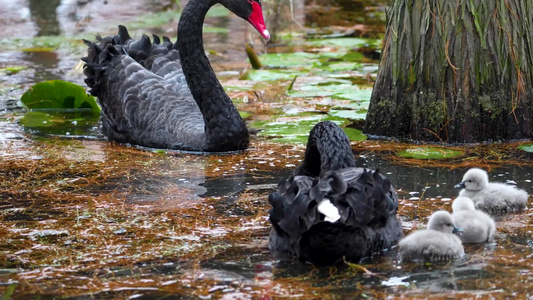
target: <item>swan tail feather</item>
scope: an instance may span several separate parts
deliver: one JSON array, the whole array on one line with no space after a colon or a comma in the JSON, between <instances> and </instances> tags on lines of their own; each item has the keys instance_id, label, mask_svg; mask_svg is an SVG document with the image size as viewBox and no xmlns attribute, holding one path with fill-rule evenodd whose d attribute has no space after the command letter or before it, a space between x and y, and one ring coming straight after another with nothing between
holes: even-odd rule
<instances>
[{"instance_id":1,"label":"swan tail feather","mask_svg":"<svg viewBox=\"0 0 533 300\"><path fill-rule=\"evenodd\" d=\"M338 251L346 251L347 257L354 258L369 254L375 250L381 250L384 245L389 247L397 243L402 235L402 228L396 216L398 205L397 196L389 180L377 171L368 170L360 168L347 168L335 171L329 171L319 178L315 178L307 176L292 176L287 180L281 181L277 192L271 194L269 198L272 208L269 212L271 222L277 234L285 236L292 244L303 248L292 253L301 253L302 257L310 260L319 259L319 255L315 257L313 253L325 252L334 257ZM326 201L330 211L336 209L338 216L332 220L325 212L323 202ZM349 238L352 242L345 242Z\"/></svg>"},{"instance_id":2,"label":"swan tail feather","mask_svg":"<svg viewBox=\"0 0 533 300\"><path fill-rule=\"evenodd\" d=\"M131 38L130 34L125 26L119 24L117 35L105 37L103 38L97 34L95 41L83 40L88 48L87 55L81 59L85 62L84 73L86 77L85 82L89 86L91 94L100 98L104 96L106 83L108 79L108 75L116 68L122 68L120 59L125 56L129 56L147 70L153 72L152 67L154 60L163 56L169 61L176 60L179 67L181 68L179 61L179 54L170 53L175 47L168 37L163 37L163 43L161 43L161 38L154 34L153 43L147 35L142 35L140 39L135 40Z\"/></svg>"}]
</instances>

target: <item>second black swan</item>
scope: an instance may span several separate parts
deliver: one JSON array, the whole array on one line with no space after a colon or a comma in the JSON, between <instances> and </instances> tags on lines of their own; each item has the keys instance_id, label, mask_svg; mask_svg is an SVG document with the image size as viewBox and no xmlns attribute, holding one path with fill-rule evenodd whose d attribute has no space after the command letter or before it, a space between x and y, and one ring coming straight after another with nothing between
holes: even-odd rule
<instances>
[{"instance_id":1,"label":"second black swan","mask_svg":"<svg viewBox=\"0 0 533 300\"><path fill-rule=\"evenodd\" d=\"M90 93L98 98L102 108L103 133L111 140L150 147L206 152L219 152L236 151L246 149L249 143L249 134L246 126L232 102L217 79L205 54L202 37L202 29L205 16L211 6L219 2L238 16L248 21L268 40L269 34L265 27L260 0L190 0L182 12L178 27L178 39L175 44L165 37L161 39L154 35L152 44L149 37L144 34L139 40L132 40L125 26L120 26L118 35L98 39L96 43L85 41L89 48L87 57L82 58L85 62L84 72L86 76L85 82L91 88Z\"/></svg>"},{"instance_id":2,"label":"second black swan","mask_svg":"<svg viewBox=\"0 0 533 300\"><path fill-rule=\"evenodd\" d=\"M357 261L391 247L402 237L402 227L396 215L398 207L397 195L389 180L378 171L355 167L355 161L348 138L342 129L333 122L325 121L317 124L310 133L303 163L296 168L292 176L281 181L276 192L270 194L269 201L272 207L269 211L269 219L272 224L270 239L270 248L277 257L292 257L318 265L327 265L342 262L343 258L349 261Z\"/></svg>"}]
</instances>

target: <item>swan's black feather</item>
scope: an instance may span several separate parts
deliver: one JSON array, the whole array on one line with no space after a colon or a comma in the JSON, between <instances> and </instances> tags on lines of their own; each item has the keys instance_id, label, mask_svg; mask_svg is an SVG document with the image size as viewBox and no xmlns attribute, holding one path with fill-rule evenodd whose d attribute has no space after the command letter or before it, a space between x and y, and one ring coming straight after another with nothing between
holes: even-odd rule
<instances>
[{"instance_id":1,"label":"swan's black feather","mask_svg":"<svg viewBox=\"0 0 533 300\"><path fill-rule=\"evenodd\" d=\"M176 148L186 150L196 150L204 147L205 140L203 117L191 94L182 71L177 50L173 50L173 43L152 44L146 34L137 40L132 40L125 26L119 26L119 34L113 37L99 38L98 43L86 42L89 46L88 56L82 59L86 62L84 70L87 85L91 88L90 93L98 98L102 108L103 133L113 140L159 148ZM182 120L180 127L167 126L177 119Z\"/></svg>"},{"instance_id":2,"label":"swan's black feather","mask_svg":"<svg viewBox=\"0 0 533 300\"><path fill-rule=\"evenodd\" d=\"M294 175L280 182L278 190L269 196L269 201L272 207L269 211L269 219L273 227L270 238L270 249L279 257L290 256L319 265L338 263L344 256L347 260L356 261L393 246L402 236L402 227L396 215L398 204L397 195L389 180L377 170L356 168L348 140L342 129L333 123L325 121L317 124L311 132L304 162L305 166L297 169L301 171L306 170L321 174L317 176ZM328 199L338 210L341 219L333 223L325 220L325 216L318 211L318 204ZM332 164L343 168L331 168ZM308 154L316 160L309 160ZM330 157L339 155L347 157ZM316 133L320 136L318 140Z\"/></svg>"},{"instance_id":3,"label":"swan's black feather","mask_svg":"<svg viewBox=\"0 0 533 300\"><path fill-rule=\"evenodd\" d=\"M138 39L133 40L125 26L119 26L118 35L103 38L98 35L96 42L84 41L88 46L88 55L82 59L85 63L84 72L91 94L97 97L102 108L103 133L112 140L150 147L197 151L220 152L246 149L248 145L248 132L242 119L219 83L205 55L202 43L201 32L203 16L213 3L209 2L195 3L187 5L183 11L179 29L192 34L183 39L182 45L187 53L189 84L182 66L182 61L177 45L168 38L154 35L152 43L147 35L143 35ZM193 82L196 90L188 87Z\"/></svg>"}]
</instances>

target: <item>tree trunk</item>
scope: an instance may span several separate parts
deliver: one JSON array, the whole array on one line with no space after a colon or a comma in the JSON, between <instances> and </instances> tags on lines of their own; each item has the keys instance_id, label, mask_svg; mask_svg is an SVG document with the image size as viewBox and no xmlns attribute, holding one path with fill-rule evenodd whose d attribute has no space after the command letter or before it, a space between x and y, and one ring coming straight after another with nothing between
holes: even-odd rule
<instances>
[{"instance_id":1,"label":"tree trunk","mask_svg":"<svg viewBox=\"0 0 533 300\"><path fill-rule=\"evenodd\" d=\"M388 22L382 49L382 56L365 125L365 132L372 135L416 140L460 143L533 138L533 0L393 0L387 17Z\"/></svg>"}]
</instances>

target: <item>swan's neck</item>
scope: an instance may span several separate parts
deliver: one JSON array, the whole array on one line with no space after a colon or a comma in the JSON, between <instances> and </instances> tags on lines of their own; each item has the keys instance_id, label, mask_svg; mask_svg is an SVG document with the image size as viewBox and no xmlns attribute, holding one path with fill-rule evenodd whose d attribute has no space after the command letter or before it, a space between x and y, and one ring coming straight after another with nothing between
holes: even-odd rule
<instances>
[{"instance_id":1,"label":"swan's neck","mask_svg":"<svg viewBox=\"0 0 533 300\"><path fill-rule=\"evenodd\" d=\"M313 128L310 134L303 163L297 171L295 175L304 175L316 177L323 175L326 171L337 170L349 167L355 167L355 160L351 148L349 140L341 128L329 122L321 122Z\"/></svg>"},{"instance_id":2,"label":"swan's neck","mask_svg":"<svg viewBox=\"0 0 533 300\"><path fill-rule=\"evenodd\" d=\"M190 0L181 15L178 27L178 46L183 71L192 94L202 112L205 124L206 146L206 151L226 151L246 149L249 141L249 136L246 126L235 107L219 82L205 54L202 37L202 29L205 16L210 7L217 2L210 0Z\"/></svg>"}]
</instances>

